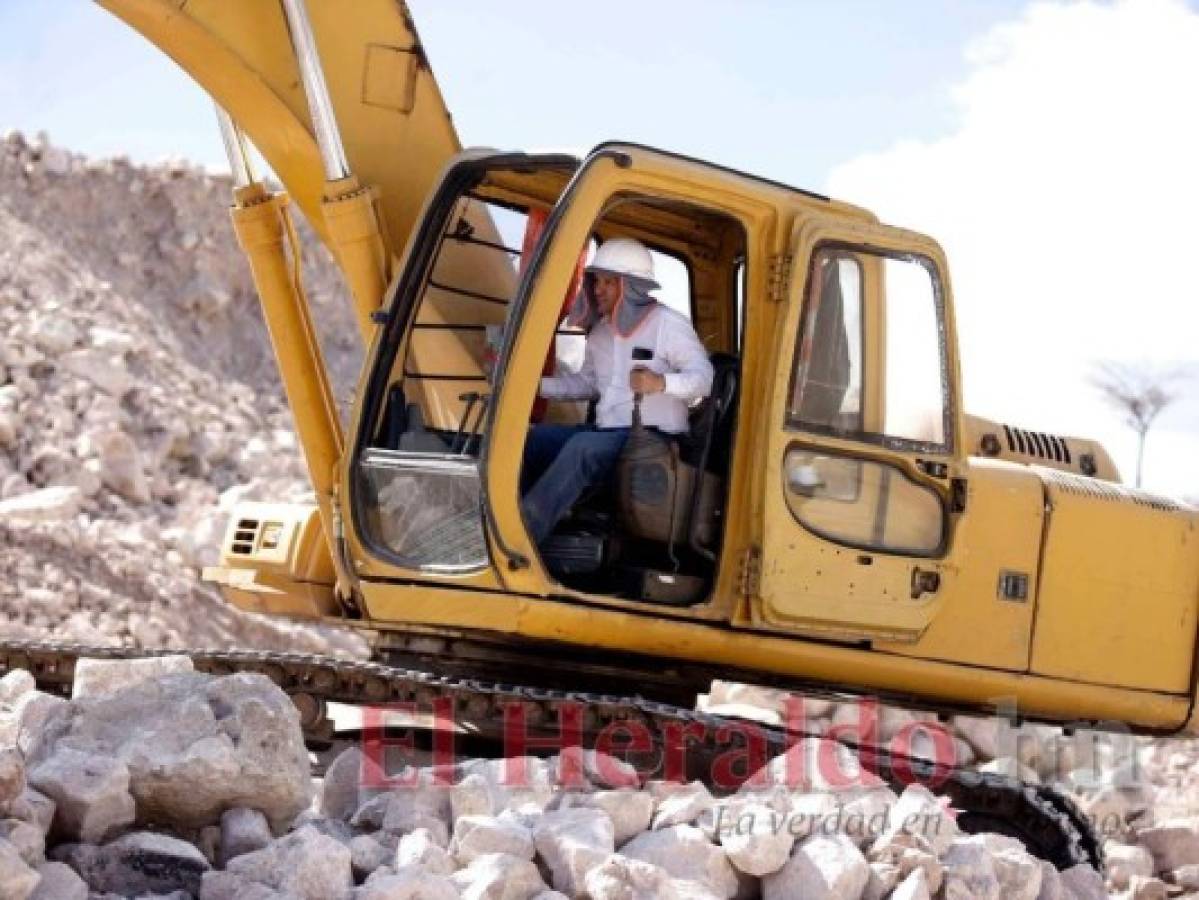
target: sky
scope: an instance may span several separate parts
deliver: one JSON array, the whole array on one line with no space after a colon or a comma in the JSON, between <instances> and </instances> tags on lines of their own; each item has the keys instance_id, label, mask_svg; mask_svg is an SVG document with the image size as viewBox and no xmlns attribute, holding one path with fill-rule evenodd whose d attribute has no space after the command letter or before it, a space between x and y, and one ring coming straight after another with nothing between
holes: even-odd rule
<instances>
[{"instance_id":1,"label":"sky","mask_svg":"<svg viewBox=\"0 0 1199 900\"><path fill-rule=\"evenodd\" d=\"M573 6L548 0L410 0L411 11L464 143L508 148L581 150L612 137L658 145L834 195L871 208L887 222L927 232L949 252L967 410L1029 428L1098 437L1110 448L1127 478L1134 468L1135 440L1087 379L1098 360L1118 360L1185 372L1174 386L1181 396L1150 434L1146 459L1146 488L1199 497L1199 349L1199 293L1191 262L1196 231L1191 214L1199 198L1199 1L1021 2L1014 0L850 0L819 2L624 0ZM124 154L145 162L175 155L223 169L223 156L210 105L201 91L151 46L87 0L0 0L0 129L47 130L53 142L90 155Z\"/></svg>"}]
</instances>

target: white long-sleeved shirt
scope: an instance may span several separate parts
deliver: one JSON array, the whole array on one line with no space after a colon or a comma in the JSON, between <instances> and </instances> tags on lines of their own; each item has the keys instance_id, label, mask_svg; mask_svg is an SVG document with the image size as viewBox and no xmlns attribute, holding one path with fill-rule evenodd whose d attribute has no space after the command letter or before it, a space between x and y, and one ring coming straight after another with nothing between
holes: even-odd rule
<instances>
[{"instance_id":1,"label":"white long-sleeved shirt","mask_svg":"<svg viewBox=\"0 0 1199 900\"><path fill-rule=\"evenodd\" d=\"M541 378L540 396L555 400L584 400L598 397L595 422L599 428L631 427L634 394L629 386L629 373L639 365L664 376L665 391L643 396L641 407L642 423L668 433L685 433L688 428L688 406L709 394L712 385L713 370L706 351L688 320L681 314L657 303L629 338L620 335L606 319L595 326L587 337L584 361L579 372ZM650 349L654 356L648 360L633 360L633 351L638 348Z\"/></svg>"}]
</instances>

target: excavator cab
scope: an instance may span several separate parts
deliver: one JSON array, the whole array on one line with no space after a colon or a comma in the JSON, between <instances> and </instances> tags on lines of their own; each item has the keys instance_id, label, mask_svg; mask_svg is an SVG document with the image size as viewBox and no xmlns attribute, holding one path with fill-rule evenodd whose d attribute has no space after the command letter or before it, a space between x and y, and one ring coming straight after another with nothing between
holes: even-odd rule
<instances>
[{"instance_id":1,"label":"excavator cab","mask_svg":"<svg viewBox=\"0 0 1199 900\"><path fill-rule=\"evenodd\" d=\"M371 552L396 565L429 573L464 575L490 564L487 540L485 465L501 457L520 460L524 437L500 450L489 440L516 337L528 313L537 260L568 210L567 183L580 166L574 157L471 154L451 166L431 203L386 310L361 405L359 448L352 485L355 523ZM537 553L548 576L579 592L678 605L700 602L710 589L718 556L736 420L746 252L745 229L735 216L677 195L627 188L602 199L572 256L575 264L564 288L548 296L554 327L541 346L519 352L549 374L579 365L585 334L565 322L565 313L579 287L583 263L599 244L615 237L635 237L652 250L664 283L658 299L688 317L711 355L715 376L711 394L692 408L688 433L675 440L636 430L610 484L589 493ZM583 423L593 414L586 403L544 401L520 395L509 401L519 422Z\"/></svg>"}]
</instances>

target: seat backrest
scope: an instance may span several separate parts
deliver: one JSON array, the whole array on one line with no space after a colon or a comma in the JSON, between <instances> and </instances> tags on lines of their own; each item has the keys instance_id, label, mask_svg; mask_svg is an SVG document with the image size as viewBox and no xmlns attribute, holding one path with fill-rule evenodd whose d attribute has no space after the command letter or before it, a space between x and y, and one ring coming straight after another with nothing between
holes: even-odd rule
<instances>
[{"instance_id":1,"label":"seat backrest","mask_svg":"<svg viewBox=\"0 0 1199 900\"><path fill-rule=\"evenodd\" d=\"M686 462L697 467L703 465L706 470L723 477L727 472L731 442L733 419L732 412L735 408L739 386L739 359L731 354L719 352L710 356L714 372L712 388L708 396L691 411L689 435L681 448L681 458Z\"/></svg>"}]
</instances>

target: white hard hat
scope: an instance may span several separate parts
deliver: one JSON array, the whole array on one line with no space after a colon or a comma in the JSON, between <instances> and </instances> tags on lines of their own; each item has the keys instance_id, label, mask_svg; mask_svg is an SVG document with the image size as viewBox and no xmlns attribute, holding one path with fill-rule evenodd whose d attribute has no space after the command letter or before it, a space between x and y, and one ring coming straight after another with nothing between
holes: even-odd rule
<instances>
[{"instance_id":1,"label":"white hard hat","mask_svg":"<svg viewBox=\"0 0 1199 900\"><path fill-rule=\"evenodd\" d=\"M654 268L652 256L647 248L637 240L626 238L616 238L604 242L598 249L587 270L591 272L601 272L634 277L648 283L654 288L660 287L654 276Z\"/></svg>"}]
</instances>

